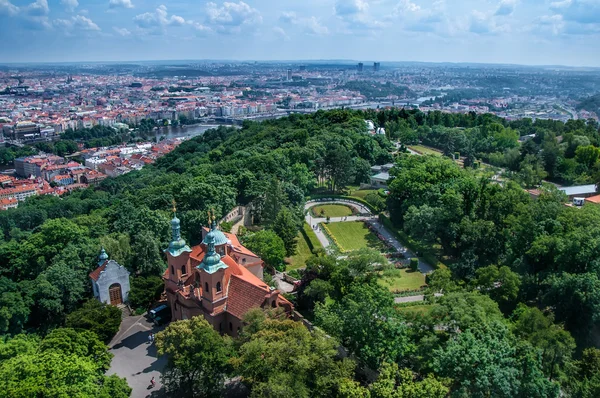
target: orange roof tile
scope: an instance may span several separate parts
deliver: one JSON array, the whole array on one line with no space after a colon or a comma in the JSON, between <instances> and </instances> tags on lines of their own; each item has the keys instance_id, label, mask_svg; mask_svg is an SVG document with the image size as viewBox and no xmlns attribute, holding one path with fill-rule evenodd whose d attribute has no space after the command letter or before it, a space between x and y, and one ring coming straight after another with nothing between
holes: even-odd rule
<instances>
[{"instance_id":1,"label":"orange roof tile","mask_svg":"<svg viewBox=\"0 0 600 398\"><path fill-rule=\"evenodd\" d=\"M101 272L103 272L105 269L108 262L108 260L106 260L103 264L92 271L89 275L89 277L95 281L97 281L100 276Z\"/></svg>"}]
</instances>

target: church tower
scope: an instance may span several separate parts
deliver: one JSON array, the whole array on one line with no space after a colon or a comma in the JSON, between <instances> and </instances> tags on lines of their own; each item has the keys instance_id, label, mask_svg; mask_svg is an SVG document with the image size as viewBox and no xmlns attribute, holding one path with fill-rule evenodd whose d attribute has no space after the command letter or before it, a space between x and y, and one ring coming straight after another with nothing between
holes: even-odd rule
<instances>
[{"instance_id":1,"label":"church tower","mask_svg":"<svg viewBox=\"0 0 600 398\"><path fill-rule=\"evenodd\" d=\"M225 293L225 271L228 267L221 259L221 255L216 251L215 246L219 232L216 228L216 223L213 221L211 229L206 236L204 240L206 247L206 253L202 261L197 267L200 272L200 285L202 288L202 304L209 312L213 312L215 307L219 305L222 299L226 298Z\"/></svg>"},{"instance_id":2,"label":"church tower","mask_svg":"<svg viewBox=\"0 0 600 398\"><path fill-rule=\"evenodd\" d=\"M180 221L176 216L176 209L174 205L173 210L174 215L171 221L172 238L167 249L164 250L167 255L167 261L169 269L169 279L174 282L177 283L182 277L187 276L191 273L189 262L189 254L192 251L181 236L180 227Z\"/></svg>"}]
</instances>

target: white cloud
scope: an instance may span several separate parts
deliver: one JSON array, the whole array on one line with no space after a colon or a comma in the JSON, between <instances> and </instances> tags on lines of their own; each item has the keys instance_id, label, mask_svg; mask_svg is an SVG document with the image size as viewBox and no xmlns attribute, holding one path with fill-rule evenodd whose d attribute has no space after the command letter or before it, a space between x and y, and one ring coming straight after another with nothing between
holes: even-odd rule
<instances>
[{"instance_id":1,"label":"white cloud","mask_svg":"<svg viewBox=\"0 0 600 398\"><path fill-rule=\"evenodd\" d=\"M495 13L496 16L508 16L512 14L513 13L518 0L501 0Z\"/></svg>"},{"instance_id":2,"label":"white cloud","mask_svg":"<svg viewBox=\"0 0 600 398\"><path fill-rule=\"evenodd\" d=\"M283 23L297 26L301 27L304 32L308 34L315 35L325 35L329 33L328 27L322 25L318 19L314 16L306 18L301 18L297 16L295 12L283 12L279 19Z\"/></svg>"},{"instance_id":3,"label":"white cloud","mask_svg":"<svg viewBox=\"0 0 600 398\"><path fill-rule=\"evenodd\" d=\"M563 1L555 2L551 3L551 10L558 14L562 15L563 19L566 21L571 21L584 24L600 24L600 1L596 0L565 0Z\"/></svg>"},{"instance_id":4,"label":"white cloud","mask_svg":"<svg viewBox=\"0 0 600 398\"><path fill-rule=\"evenodd\" d=\"M19 11L19 7L18 7L14 5L8 0L0 0L0 15L5 14L11 16L12 16L16 15Z\"/></svg>"},{"instance_id":5,"label":"white cloud","mask_svg":"<svg viewBox=\"0 0 600 398\"><path fill-rule=\"evenodd\" d=\"M36 1L28 5L25 9L25 10L28 15L36 17L37 16L43 16L48 14L50 10L48 4L47 0L36 0Z\"/></svg>"},{"instance_id":6,"label":"white cloud","mask_svg":"<svg viewBox=\"0 0 600 398\"><path fill-rule=\"evenodd\" d=\"M126 37L131 35L131 33L128 29L124 28L113 27L113 30L119 35L123 37Z\"/></svg>"},{"instance_id":7,"label":"white cloud","mask_svg":"<svg viewBox=\"0 0 600 398\"><path fill-rule=\"evenodd\" d=\"M253 29L262 23L262 17L260 13L257 9L253 8L243 1L237 3L229 2L225 2L220 6L213 2L207 3L206 8L207 15L206 24L218 32L227 34L238 33L244 29Z\"/></svg>"},{"instance_id":8,"label":"white cloud","mask_svg":"<svg viewBox=\"0 0 600 398\"><path fill-rule=\"evenodd\" d=\"M161 4L155 11L154 13L147 12L134 17L134 23L140 28L144 30L150 31L155 34L163 34L167 26L183 26L186 22L184 18L180 16L174 15L168 16L167 7Z\"/></svg>"},{"instance_id":9,"label":"white cloud","mask_svg":"<svg viewBox=\"0 0 600 398\"><path fill-rule=\"evenodd\" d=\"M81 15L77 15L72 18L73 24L73 26L82 30L96 31L100 31L100 27L89 18Z\"/></svg>"},{"instance_id":10,"label":"white cloud","mask_svg":"<svg viewBox=\"0 0 600 398\"><path fill-rule=\"evenodd\" d=\"M418 5L414 3L409 0L402 0L394 7L394 11L396 14L413 13L421 11L421 7Z\"/></svg>"},{"instance_id":11,"label":"white cloud","mask_svg":"<svg viewBox=\"0 0 600 398\"><path fill-rule=\"evenodd\" d=\"M334 11L336 16L343 21L350 30L374 30L379 29L385 26L385 24L376 18L372 17L369 12L369 4L363 0L337 0L334 7Z\"/></svg>"},{"instance_id":12,"label":"white cloud","mask_svg":"<svg viewBox=\"0 0 600 398\"><path fill-rule=\"evenodd\" d=\"M121 8L133 8L134 6L131 0L110 0L109 3L109 7L110 9Z\"/></svg>"},{"instance_id":13,"label":"white cloud","mask_svg":"<svg viewBox=\"0 0 600 398\"><path fill-rule=\"evenodd\" d=\"M274 27L273 30L274 33L277 37L286 41L290 40L290 38L287 34L283 28L279 27Z\"/></svg>"},{"instance_id":14,"label":"white cloud","mask_svg":"<svg viewBox=\"0 0 600 398\"><path fill-rule=\"evenodd\" d=\"M67 19L57 19L53 21L53 26L64 31L62 32L69 34L72 30L89 31L99 31L101 30L97 24L93 22L90 18L81 15L77 15Z\"/></svg>"},{"instance_id":15,"label":"white cloud","mask_svg":"<svg viewBox=\"0 0 600 398\"><path fill-rule=\"evenodd\" d=\"M73 12L79 5L78 0L61 0L60 4L64 6L66 11Z\"/></svg>"}]
</instances>

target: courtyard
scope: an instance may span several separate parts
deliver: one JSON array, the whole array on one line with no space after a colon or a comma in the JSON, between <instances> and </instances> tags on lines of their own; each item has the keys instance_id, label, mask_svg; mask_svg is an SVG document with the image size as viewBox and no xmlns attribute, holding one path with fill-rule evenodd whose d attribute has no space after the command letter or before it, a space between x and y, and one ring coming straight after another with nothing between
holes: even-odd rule
<instances>
[{"instance_id":1,"label":"courtyard","mask_svg":"<svg viewBox=\"0 0 600 398\"><path fill-rule=\"evenodd\" d=\"M109 345L109 350L114 356L107 374L116 374L121 377L125 377L132 390L131 398L159 398L164 396L161 390L160 374L166 363L166 357L158 357L157 349L154 343L150 344L148 338L150 332L155 334L165 327L156 327L142 315L125 317L122 322L120 329ZM156 384L155 388L149 388L151 377L155 378Z\"/></svg>"}]
</instances>

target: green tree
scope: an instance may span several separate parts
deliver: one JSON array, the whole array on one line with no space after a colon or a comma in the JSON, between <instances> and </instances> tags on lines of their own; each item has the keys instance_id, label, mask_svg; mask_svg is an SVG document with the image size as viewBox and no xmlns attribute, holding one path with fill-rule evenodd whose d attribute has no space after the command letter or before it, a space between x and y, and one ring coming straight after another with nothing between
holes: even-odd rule
<instances>
[{"instance_id":1,"label":"green tree","mask_svg":"<svg viewBox=\"0 0 600 398\"><path fill-rule=\"evenodd\" d=\"M150 276L146 277L138 276L131 279L131 288L128 295L128 299L132 307L137 308L149 309L151 305L159 299L164 289L164 282L159 276Z\"/></svg>"},{"instance_id":2,"label":"green tree","mask_svg":"<svg viewBox=\"0 0 600 398\"><path fill-rule=\"evenodd\" d=\"M381 287L368 285L352 285L348 294L343 297L340 302L326 301L324 305L318 304L315 309L315 322L327 332L340 340L342 344L350 353L355 355L369 367L376 370L384 361L400 361L404 355L412 349L408 337L405 323L397 314L393 306L393 298L389 292Z\"/></svg>"},{"instance_id":3,"label":"green tree","mask_svg":"<svg viewBox=\"0 0 600 398\"><path fill-rule=\"evenodd\" d=\"M246 247L261 257L266 264L278 270L284 270L285 268L284 260L286 253L285 246L283 240L272 231L267 230L263 230L244 237L243 242Z\"/></svg>"},{"instance_id":4,"label":"green tree","mask_svg":"<svg viewBox=\"0 0 600 398\"><path fill-rule=\"evenodd\" d=\"M448 396L449 389L443 382L430 375L424 378L420 381L415 381L415 376L410 369L400 369L396 363L391 364L386 362L381 367L377 380L370 386L371 398L443 398Z\"/></svg>"},{"instance_id":5,"label":"green tree","mask_svg":"<svg viewBox=\"0 0 600 398\"><path fill-rule=\"evenodd\" d=\"M95 299L90 299L79 309L73 312L67 316L66 323L67 327L86 329L95 333L103 342L108 343L115 336L119 329L121 323L122 315L121 311L116 307L104 304Z\"/></svg>"},{"instance_id":6,"label":"green tree","mask_svg":"<svg viewBox=\"0 0 600 398\"><path fill-rule=\"evenodd\" d=\"M323 397L340 396L340 390L357 392L357 386L350 386L355 364L349 360L336 360L337 352L335 340L325 337L323 332L316 330L311 333L302 323L289 320L265 319L264 313L249 313L250 318L246 318L244 329L249 328L252 332L242 331L247 338L239 348L239 356L232 361L236 369L251 389L251 397Z\"/></svg>"},{"instance_id":7,"label":"green tree","mask_svg":"<svg viewBox=\"0 0 600 398\"><path fill-rule=\"evenodd\" d=\"M229 370L228 362L232 355L231 342L225 337L223 337L200 315L191 319L172 323L163 331L156 334L156 344L159 355L167 355L167 366L161 377L167 393L171 396L192 397L219 397L224 389L225 377Z\"/></svg>"},{"instance_id":8,"label":"green tree","mask_svg":"<svg viewBox=\"0 0 600 398\"><path fill-rule=\"evenodd\" d=\"M282 208L277 215L272 226L273 230L283 241L286 251L287 256L295 255L297 243L297 237L299 229L298 222L291 211L287 208Z\"/></svg>"},{"instance_id":9,"label":"green tree","mask_svg":"<svg viewBox=\"0 0 600 398\"><path fill-rule=\"evenodd\" d=\"M438 375L453 379L452 392L452 397L472 397L476 398L493 397L511 397L522 396L522 389L524 382L516 348L513 344L510 333L505 324L494 322L470 329L456 335L442 348L436 350L433 357L434 369ZM546 380L540 371L536 381L541 393L528 396L551 397L558 397L558 388ZM525 384L529 387L529 381Z\"/></svg>"},{"instance_id":10,"label":"green tree","mask_svg":"<svg viewBox=\"0 0 600 398\"><path fill-rule=\"evenodd\" d=\"M474 281L474 285L482 292L488 295L493 299L500 304L505 304L514 302L518 295L521 282L519 275L512 271L506 266L499 267L492 265L487 267L481 268L476 271L477 278Z\"/></svg>"},{"instance_id":11,"label":"green tree","mask_svg":"<svg viewBox=\"0 0 600 398\"><path fill-rule=\"evenodd\" d=\"M141 231L135 235L132 250L136 255L134 265L136 272L144 276L159 275L164 271L165 266L160 254L160 248L157 240L151 232L147 231Z\"/></svg>"}]
</instances>

